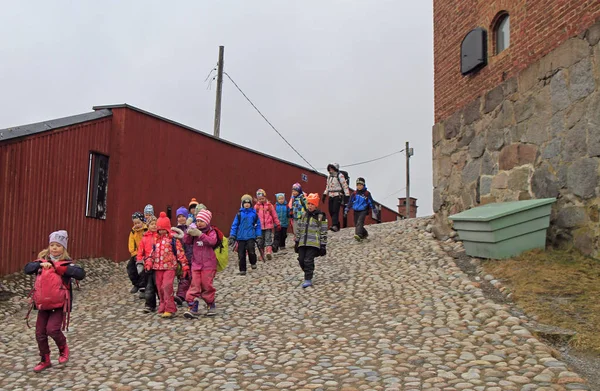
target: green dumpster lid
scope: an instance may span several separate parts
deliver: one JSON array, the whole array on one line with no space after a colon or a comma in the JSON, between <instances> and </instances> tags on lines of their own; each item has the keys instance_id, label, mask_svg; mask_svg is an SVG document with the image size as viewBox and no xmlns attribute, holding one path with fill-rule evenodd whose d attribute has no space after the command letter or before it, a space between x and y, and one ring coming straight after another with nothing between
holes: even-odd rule
<instances>
[{"instance_id":1,"label":"green dumpster lid","mask_svg":"<svg viewBox=\"0 0 600 391\"><path fill-rule=\"evenodd\" d=\"M551 204L557 200L554 198L547 198L543 199L527 200L520 201L496 203L488 204L470 209L448 217L450 220L459 221L488 221L527 210L546 205Z\"/></svg>"}]
</instances>

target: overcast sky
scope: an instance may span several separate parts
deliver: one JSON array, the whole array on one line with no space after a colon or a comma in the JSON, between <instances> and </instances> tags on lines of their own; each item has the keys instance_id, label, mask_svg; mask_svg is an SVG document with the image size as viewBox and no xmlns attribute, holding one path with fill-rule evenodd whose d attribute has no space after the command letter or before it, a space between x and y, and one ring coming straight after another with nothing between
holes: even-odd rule
<instances>
[{"instance_id":1,"label":"overcast sky","mask_svg":"<svg viewBox=\"0 0 600 391\"><path fill-rule=\"evenodd\" d=\"M205 78L216 64L219 45L225 45L225 69L284 136L317 168L323 168L330 162L349 164L371 159L403 149L407 140L415 150L411 163L411 196L418 198L419 216L432 214L431 128L433 124L433 71L432 2L399 0L327 0L147 1L79 1L3 1L0 16L0 86L1 128L19 125L88 112L95 105L126 103L210 133L213 127L215 83L209 91ZM224 80L221 137L272 155L306 165L266 124L229 81ZM405 194L405 157L401 153L373 163L348 168L352 183L359 176L364 176L375 199L395 209L398 198Z\"/></svg>"}]
</instances>

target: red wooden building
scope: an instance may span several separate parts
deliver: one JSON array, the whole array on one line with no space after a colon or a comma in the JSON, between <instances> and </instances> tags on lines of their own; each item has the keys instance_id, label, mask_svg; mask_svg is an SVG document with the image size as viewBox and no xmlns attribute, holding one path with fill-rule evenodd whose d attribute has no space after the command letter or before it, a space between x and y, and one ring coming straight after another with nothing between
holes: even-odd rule
<instances>
[{"instance_id":1,"label":"red wooden building","mask_svg":"<svg viewBox=\"0 0 600 391\"><path fill-rule=\"evenodd\" d=\"M94 112L28 125L0 130L0 276L17 271L47 245L48 233L58 229L66 229L69 233L69 252L74 258L103 257L120 261L128 258L127 238L131 228L131 214L149 203L154 205L156 213L171 210L173 223L176 209L195 197L212 211L214 224L228 231L244 193L254 194L257 188L264 188L272 199L274 193L284 191L289 196L293 182L301 182L306 192L322 192L325 186L325 176L312 170L232 143L126 104L110 106L94 107ZM381 213L382 222L397 220L397 213L383 206ZM263 172L277 172L278 175L264 177ZM198 167L194 171L186 167Z\"/></svg>"}]
</instances>

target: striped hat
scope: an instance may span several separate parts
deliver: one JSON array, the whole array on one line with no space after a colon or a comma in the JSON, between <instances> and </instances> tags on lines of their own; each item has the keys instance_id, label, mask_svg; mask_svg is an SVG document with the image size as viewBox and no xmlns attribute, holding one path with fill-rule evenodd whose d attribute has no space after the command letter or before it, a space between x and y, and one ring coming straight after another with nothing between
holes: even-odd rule
<instances>
[{"instance_id":1,"label":"striped hat","mask_svg":"<svg viewBox=\"0 0 600 391\"><path fill-rule=\"evenodd\" d=\"M209 226L212 218L212 213L207 209L203 209L205 210L201 210L196 216L196 219L205 222Z\"/></svg>"}]
</instances>

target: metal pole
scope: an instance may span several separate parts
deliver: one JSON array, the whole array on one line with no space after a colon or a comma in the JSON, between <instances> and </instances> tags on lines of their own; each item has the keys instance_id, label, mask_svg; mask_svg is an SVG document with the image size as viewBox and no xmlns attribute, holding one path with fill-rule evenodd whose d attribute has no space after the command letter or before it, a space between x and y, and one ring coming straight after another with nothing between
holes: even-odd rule
<instances>
[{"instance_id":1,"label":"metal pole","mask_svg":"<svg viewBox=\"0 0 600 391\"><path fill-rule=\"evenodd\" d=\"M217 77L216 103L215 106L214 131L214 136L218 138L220 137L220 124L221 110L222 88L223 75L224 61L224 46L219 46L218 72Z\"/></svg>"},{"instance_id":2,"label":"metal pole","mask_svg":"<svg viewBox=\"0 0 600 391\"><path fill-rule=\"evenodd\" d=\"M410 218L410 162L410 158L411 154L410 153L409 142L406 142L405 148L406 162L406 196L405 207L406 219Z\"/></svg>"}]
</instances>

